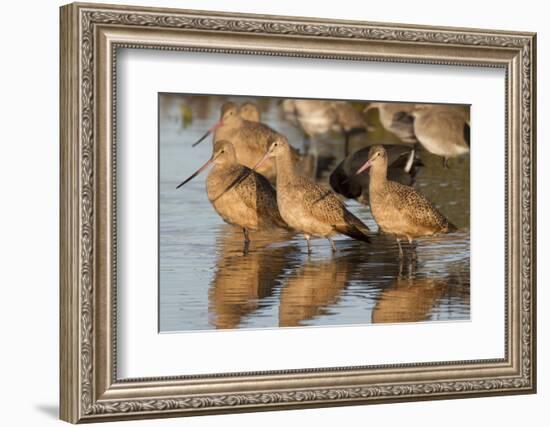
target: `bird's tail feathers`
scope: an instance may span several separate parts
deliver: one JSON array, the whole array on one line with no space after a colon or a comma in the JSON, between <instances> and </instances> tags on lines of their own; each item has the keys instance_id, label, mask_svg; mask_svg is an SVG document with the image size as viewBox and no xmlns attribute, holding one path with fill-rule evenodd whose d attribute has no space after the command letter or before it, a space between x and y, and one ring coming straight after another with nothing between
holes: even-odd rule
<instances>
[{"instance_id":1,"label":"bird's tail feathers","mask_svg":"<svg viewBox=\"0 0 550 427\"><path fill-rule=\"evenodd\" d=\"M370 237L367 235L370 230L367 225L363 223L360 219L346 209L342 201L343 211L344 217L342 223L333 225L334 230L349 237L368 243L370 243Z\"/></svg>"},{"instance_id":2,"label":"bird's tail feathers","mask_svg":"<svg viewBox=\"0 0 550 427\"><path fill-rule=\"evenodd\" d=\"M336 226L335 229L338 232L354 239L368 243L371 243L371 238L365 233L367 232L362 230L354 225L346 224L344 225Z\"/></svg>"},{"instance_id":3,"label":"bird's tail feathers","mask_svg":"<svg viewBox=\"0 0 550 427\"><path fill-rule=\"evenodd\" d=\"M349 211L345 211L345 219L347 224L352 226L356 228L361 232L364 234L368 234L370 231L369 227L365 224L357 217Z\"/></svg>"},{"instance_id":4,"label":"bird's tail feathers","mask_svg":"<svg viewBox=\"0 0 550 427\"><path fill-rule=\"evenodd\" d=\"M458 227L453 224L454 223L447 222L446 230L449 234L450 233L458 231Z\"/></svg>"}]
</instances>

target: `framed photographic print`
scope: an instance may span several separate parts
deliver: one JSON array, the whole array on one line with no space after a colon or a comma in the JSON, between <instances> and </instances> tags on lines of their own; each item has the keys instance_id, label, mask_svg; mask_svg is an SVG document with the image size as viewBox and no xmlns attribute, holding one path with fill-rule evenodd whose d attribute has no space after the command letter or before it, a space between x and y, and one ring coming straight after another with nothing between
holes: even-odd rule
<instances>
[{"instance_id":1,"label":"framed photographic print","mask_svg":"<svg viewBox=\"0 0 550 427\"><path fill-rule=\"evenodd\" d=\"M83 422L526 393L536 391L535 278L535 81L535 34L528 33L103 5L73 4L61 7L61 347L60 352L61 418L72 423Z\"/></svg>"}]
</instances>

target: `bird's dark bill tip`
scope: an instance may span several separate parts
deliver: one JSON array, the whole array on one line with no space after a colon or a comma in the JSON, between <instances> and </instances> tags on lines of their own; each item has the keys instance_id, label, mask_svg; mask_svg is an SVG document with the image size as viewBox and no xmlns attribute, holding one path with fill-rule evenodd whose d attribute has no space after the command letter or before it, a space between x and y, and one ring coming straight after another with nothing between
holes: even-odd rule
<instances>
[{"instance_id":1,"label":"bird's dark bill tip","mask_svg":"<svg viewBox=\"0 0 550 427\"><path fill-rule=\"evenodd\" d=\"M207 168L213 161L213 159L209 159L204 165L176 187L176 189L178 189L194 178Z\"/></svg>"},{"instance_id":2,"label":"bird's dark bill tip","mask_svg":"<svg viewBox=\"0 0 550 427\"><path fill-rule=\"evenodd\" d=\"M196 147L198 145L205 139L210 135L211 131L210 128L201 138L194 143L193 142L192 147Z\"/></svg>"}]
</instances>

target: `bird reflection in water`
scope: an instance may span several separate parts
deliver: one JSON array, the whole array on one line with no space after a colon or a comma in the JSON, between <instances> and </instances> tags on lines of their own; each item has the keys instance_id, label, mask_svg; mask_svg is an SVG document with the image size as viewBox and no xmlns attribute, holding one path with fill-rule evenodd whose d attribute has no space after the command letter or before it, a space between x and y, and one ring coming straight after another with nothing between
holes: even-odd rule
<instances>
[{"instance_id":1,"label":"bird reflection in water","mask_svg":"<svg viewBox=\"0 0 550 427\"><path fill-rule=\"evenodd\" d=\"M231 329L247 327L247 323L252 319L256 321L263 316L270 317L278 312L278 327L308 326L338 314L346 303L343 298L350 293L358 292L364 294L363 307L372 307L371 323L418 322L437 319L437 313L445 313L447 303L469 306L469 286L460 266L456 264L457 272L450 270L441 276L425 277L427 265L411 256L400 260L396 257L397 248L390 249L391 239L384 235L374 236L375 242L386 249L378 251L360 251L361 244L353 241L341 242L342 248L338 255L328 256L324 252L313 258L304 254L297 240L289 242L289 233L283 231L255 233L255 249L246 254L242 254L239 231L226 226L218 239L218 258L215 274L208 293L209 305L209 324L216 329ZM354 290L347 290L353 282Z\"/></svg>"},{"instance_id":2,"label":"bird reflection in water","mask_svg":"<svg viewBox=\"0 0 550 427\"><path fill-rule=\"evenodd\" d=\"M272 295L273 291L284 271L291 262L293 253L297 252L297 248L293 246L281 246L276 244L288 241L290 234L284 231L259 232L254 234L254 250L243 255L239 232L232 227L227 226L218 236L217 248L219 254L214 277L209 290L209 324L218 329L230 329L238 327L245 317L270 304L266 299Z\"/></svg>"},{"instance_id":3,"label":"bird reflection in water","mask_svg":"<svg viewBox=\"0 0 550 427\"><path fill-rule=\"evenodd\" d=\"M418 322L428 320L431 312L448 289L448 284L445 279L423 278L408 278L398 277L391 285L387 287L380 293L372 314L372 323Z\"/></svg>"},{"instance_id":4,"label":"bird reflection in water","mask_svg":"<svg viewBox=\"0 0 550 427\"><path fill-rule=\"evenodd\" d=\"M453 159L450 169L444 169L441 158L458 157L449 147L440 152L429 146L430 140L414 122L422 114L415 104L353 102L351 106L360 113L367 108L363 126L334 126L334 119L324 132L303 125L313 123L297 115L291 116L290 124L280 116L288 103L273 99L205 96L171 98L167 96L165 101L189 104L186 113L192 110L194 124L186 123L184 135L167 118L166 106L161 102L160 145L160 279L161 283L160 322L162 331L171 331L358 324L439 320L464 320L470 317L470 248L469 233L470 211L470 166L468 153L460 154L460 159ZM204 196L204 183L196 180L185 193L173 191L182 170L193 170L211 154L211 148L203 144L194 149L191 143L200 139L206 129L219 121L221 108L228 101L239 107L235 111L255 128L263 123L286 137L297 150L305 133L312 143L308 157L300 153L298 170L317 184L328 185L345 197L345 207L372 229L370 246L342 236L337 237L338 253L332 255L325 242L315 242L313 256L306 256L301 234L265 231L252 233L249 253L243 256L243 235L240 230L223 224ZM434 204L459 228L459 232L415 240L405 244L405 255L401 258L396 240L389 234L374 234L378 229L369 206L370 174L355 175L366 160L371 146L382 142L388 154L388 179L412 186ZM263 146L249 164L255 165L273 139L269 138L260 145L255 138L253 146ZM468 117L463 117L458 139L467 137ZM187 221L189 209L202 214L191 224ZM214 129L219 134L232 126L229 118L224 125ZM343 145L349 145L349 155L344 155ZM353 133L353 127L360 128L360 133Z\"/></svg>"},{"instance_id":5,"label":"bird reflection in water","mask_svg":"<svg viewBox=\"0 0 550 427\"><path fill-rule=\"evenodd\" d=\"M312 261L310 256L304 264L287 278L281 291L279 313L279 326L283 327L304 325L307 321L316 317L330 315L330 306L337 303L343 291L349 283L354 273L360 270L363 264L362 260L358 259L357 251L340 256L334 256L330 258L323 257Z\"/></svg>"}]
</instances>

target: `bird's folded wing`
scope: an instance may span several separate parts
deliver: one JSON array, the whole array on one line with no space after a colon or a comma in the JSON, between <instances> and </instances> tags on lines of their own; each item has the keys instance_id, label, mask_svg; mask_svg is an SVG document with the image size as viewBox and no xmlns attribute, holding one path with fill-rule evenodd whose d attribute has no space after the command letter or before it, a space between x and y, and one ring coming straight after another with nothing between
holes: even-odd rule
<instances>
[{"instance_id":1,"label":"bird's folded wing","mask_svg":"<svg viewBox=\"0 0 550 427\"><path fill-rule=\"evenodd\" d=\"M342 201L336 196L332 190L311 182L306 182L303 195L304 204L314 218L325 223L334 225L346 222L345 221L345 214L346 208Z\"/></svg>"},{"instance_id":2,"label":"bird's folded wing","mask_svg":"<svg viewBox=\"0 0 550 427\"><path fill-rule=\"evenodd\" d=\"M407 218L414 223L420 226L431 227L438 225L442 227L447 224L447 220L433 205L430 201L421 194L416 192L413 188L393 182L398 189L399 197L394 198L394 207L398 209L401 215Z\"/></svg>"},{"instance_id":3,"label":"bird's folded wing","mask_svg":"<svg viewBox=\"0 0 550 427\"><path fill-rule=\"evenodd\" d=\"M260 214L265 213L272 213L271 211L278 211L276 199L276 194L274 189L267 179L261 175L247 168L245 168L242 177L241 185L236 186L235 188L240 200L248 207L252 209L257 210Z\"/></svg>"}]
</instances>

